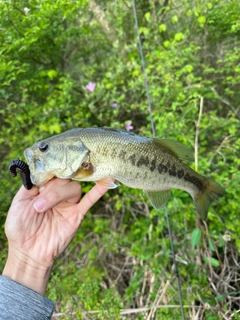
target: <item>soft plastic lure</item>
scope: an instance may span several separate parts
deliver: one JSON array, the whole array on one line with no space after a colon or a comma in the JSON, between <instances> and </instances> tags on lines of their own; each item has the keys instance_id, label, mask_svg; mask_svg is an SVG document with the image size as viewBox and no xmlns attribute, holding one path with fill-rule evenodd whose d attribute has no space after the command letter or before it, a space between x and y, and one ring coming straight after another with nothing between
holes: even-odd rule
<instances>
[{"instance_id":1,"label":"soft plastic lure","mask_svg":"<svg viewBox=\"0 0 240 320\"><path fill-rule=\"evenodd\" d=\"M33 185L30 178L30 173L29 166L23 161L18 159L16 160L11 160L9 167L10 174L14 177L18 176L17 175L17 173L19 173L21 177L23 186L28 190L30 190L31 189Z\"/></svg>"}]
</instances>

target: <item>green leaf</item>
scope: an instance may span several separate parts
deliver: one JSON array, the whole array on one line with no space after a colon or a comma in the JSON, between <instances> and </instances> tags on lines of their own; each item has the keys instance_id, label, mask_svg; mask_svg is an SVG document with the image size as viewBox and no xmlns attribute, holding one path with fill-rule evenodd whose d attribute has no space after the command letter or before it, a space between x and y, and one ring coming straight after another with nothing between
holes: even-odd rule
<instances>
[{"instance_id":1,"label":"green leaf","mask_svg":"<svg viewBox=\"0 0 240 320\"><path fill-rule=\"evenodd\" d=\"M169 48L170 46L170 41L167 40L163 42L163 44L165 48Z\"/></svg>"},{"instance_id":2,"label":"green leaf","mask_svg":"<svg viewBox=\"0 0 240 320\"><path fill-rule=\"evenodd\" d=\"M178 22L178 18L175 14L172 18L172 23L177 23Z\"/></svg>"},{"instance_id":3,"label":"green leaf","mask_svg":"<svg viewBox=\"0 0 240 320\"><path fill-rule=\"evenodd\" d=\"M212 9L212 5L210 2L208 3L207 4L208 9Z\"/></svg>"},{"instance_id":4,"label":"green leaf","mask_svg":"<svg viewBox=\"0 0 240 320\"><path fill-rule=\"evenodd\" d=\"M140 27L139 29L139 33L142 34L148 35L149 33L149 29L145 27Z\"/></svg>"},{"instance_id":5,"label":"green leaf","mask_svg":"<svg viewBox=\"0 0 240 320\"><path fill-rule=\"evenodd\" d=\"M212 257L208 258L209 257L204 257L204 261L207 263L209 263L214 267L219 267L220 264L218 260Z\"/></svg>"},{"instance_id":6,"label":"green leaf","mask_svg":"<svg viewBox=\"0 0 240 320\"><path fill-rule=\"evenodd\" d=\"M187 73L191 73L193 70L193 66L189 64L187 64L184 69Z\"/></svg>"},{"instance_id":7,"label":"green leaf","mask_svg":"<svg viewBox=\"0 0 240 320\"><path fill-rule=\"evenodd\" d=\"M215 252L216 251L213 243L210 237L208 240L209 249L210 247L211 251Z\"/></svg>"},{"instance_id":8,"label":"green leaf","mask_svg":"<svg viewBox=\"0 0 240 320\"><path fill-rule=\"evenodd\" d=\"M185 36L181 33L176 33L174 37L174 40L179 41L181 41L184 37Z\"/></svg>"},{"instance_id":9,"label":"green leaf","mask_svg":"<svg viewBox=\"0 0 240 320\"><path fill-rule=\"evenodd\" d=\"M150 12L148 12L145 14L145 18L147 22L150 22L151 20L151 16Z\"/></svg>"},{"instance_id":10,"label":"green leaf","mask_svg":"<svg viewBox=\"0 0 240 320\"><path fill-rule=\"evenodd\" d=\"M220 294L219 293L216 297L217 301L220 301L224 299L226 297L224 295Z\"/></svg>"},{"instance_id":11,"label":"green leaf","mask_svg":"<svg viewBox=\"0 0 240 320\"><path fill-rule=\"evenodd\" d=\"M199 15L198 9L197 8L194 8L193 12L194 10L194 15L197 16Z\"/></svg>"},{"instance_id":12,"label":"green leaf","mask_svg":"<svg viewBox=\"0 0 240 320\"><path fill-rule=\"evenodd\" d=\"M51 134L57 134L61 132L61 126L57 123L50 125L48 129Z\"/></svg>"},{"instance_id":13,"label":"green leaf","mask_svg":"<svg viewBox=\"0 0 240 320\"><path fill-rule=\"evenodd\" d=\"M50 69L47 73L49 78L52 80L57 77L58 74L56 70L51 69L51 71Z\"/></svg>"},{"instance_id":14,"label":"green leaf","mask_svg":"<svg viewBox=\"0 0 240 320\"><path fill-rule=\"evenodd\" d=\"M198 21L201 27L203 27L206 22L206 18L203 16L199 16L198 19Z\"/></svg>"},{"instance_id":15,"label":"green leaf","mask_svg":"<svg viewBox=\"0 0 240 320\"><path fill-rule=\"evenodd\" d=\"M168 29L167 28L165 24L161 24L160 26L159 24L159 30L160 32L164 32Z\"/></svg>"},{"instance_id":16,"label":"green leaf","mask_svg":"<svg viewBox=\"0 0 240 320\"><path fill-rule=\"evenodd\" d=\"M202 233L200 229L198 228L197 228L193 230L191 237L191 243L193 248L197 245L198 245L201 239L202 235Z\"/></svg>"}]
</instances>

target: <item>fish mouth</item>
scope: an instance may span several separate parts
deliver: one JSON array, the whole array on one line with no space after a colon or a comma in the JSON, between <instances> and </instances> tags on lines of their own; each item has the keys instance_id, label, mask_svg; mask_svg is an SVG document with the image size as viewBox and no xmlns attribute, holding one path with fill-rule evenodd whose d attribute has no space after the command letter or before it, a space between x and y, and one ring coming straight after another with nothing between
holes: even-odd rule
<instances>
[{"instance_id":1,"label":"fish mouth","mask_svg":"<svg viewBox=\"0 0 240 320\"><path fill-rule=\"evenodd\" d=\"M27 148L24 152L24 155L27 162L29 166L30 173L30 177L31 181L34 185L39 187L43 185L53 178L55 176L54 175L50 173L45 171L44 165L41 159L35 157L35 156L31 148Z\"/></svg>"},{"instance_id":2,"label":"fish mouth","mask_svg":"<svg viewBox=\"0 0 240 320\"><path fill-rule=\"evenodd\" d=\"M30 166L33 161L33 158L34 156L32 151L31 148L27 148L26 150L25 148L24 155L26 160L29 166Z\"/></svg>"}]
</instances>

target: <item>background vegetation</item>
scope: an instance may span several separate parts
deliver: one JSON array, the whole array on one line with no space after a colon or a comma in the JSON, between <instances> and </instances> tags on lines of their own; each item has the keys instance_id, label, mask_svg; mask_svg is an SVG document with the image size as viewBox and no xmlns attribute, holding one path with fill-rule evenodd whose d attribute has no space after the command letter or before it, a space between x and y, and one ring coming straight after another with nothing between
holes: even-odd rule
<instances>
[{"instance_id":1,"label":"background vegetation","mask_svg":"<svg viewBox=\"0 0 240 320\"><path fill-rule=\"evenodd\" d=\"M153 104L153 116L157 136L171 138L184 143L195 151L195 168L202 174L211 177L226 187L226 196L211 207L207 224L203 224L198 217L191 199L187 193L174 191L167 207L171 222L186 319L240 319L240 274L239 163L240 141L239 127L240 107L240 65L239 56L240 22L239 17L240 5L238 0L200 0L196 1L138 0L136 6L140 32L147 69L148 82ZM23 158L23 150L36 141L74 127L105 126L124 128L126 124L133 126L133 132L151 137L151 127L131 1L102 0L14 1L0 1L0 133L0 168L0 224L0 263L3 268L7 252L7 245L3 227L9 205L21 182L10 177L7 167L11 158ZM48 289L48 296L56 302L55 319L181 319L177 286L164 211L157 211L149 206L141 191L122 186L115 190L110 191L88 214L72 243L56 263ZM92 184L83 183L83 189L86 193Z\"/></svg>"}]
</instances>

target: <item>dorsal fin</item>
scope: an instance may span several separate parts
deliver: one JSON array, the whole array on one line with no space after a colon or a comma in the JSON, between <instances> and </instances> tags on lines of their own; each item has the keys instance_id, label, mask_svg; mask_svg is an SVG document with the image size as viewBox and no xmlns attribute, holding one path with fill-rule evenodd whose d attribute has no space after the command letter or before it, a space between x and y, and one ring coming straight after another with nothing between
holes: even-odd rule
<instances>
[{"instance_id":1,"label":"dorsal fin","mask_svg":"<svg viewBox=\"0 0 240 320\"><path fill-rule=\"evenodd\" d=\"M194 160L193 153L188 147L178 142L171 140L166 139L162 139L154 138L154 142L159 144L170 150L176 157L182 160L188 161L192 161Z\"/></svg>"}]
</instances>

